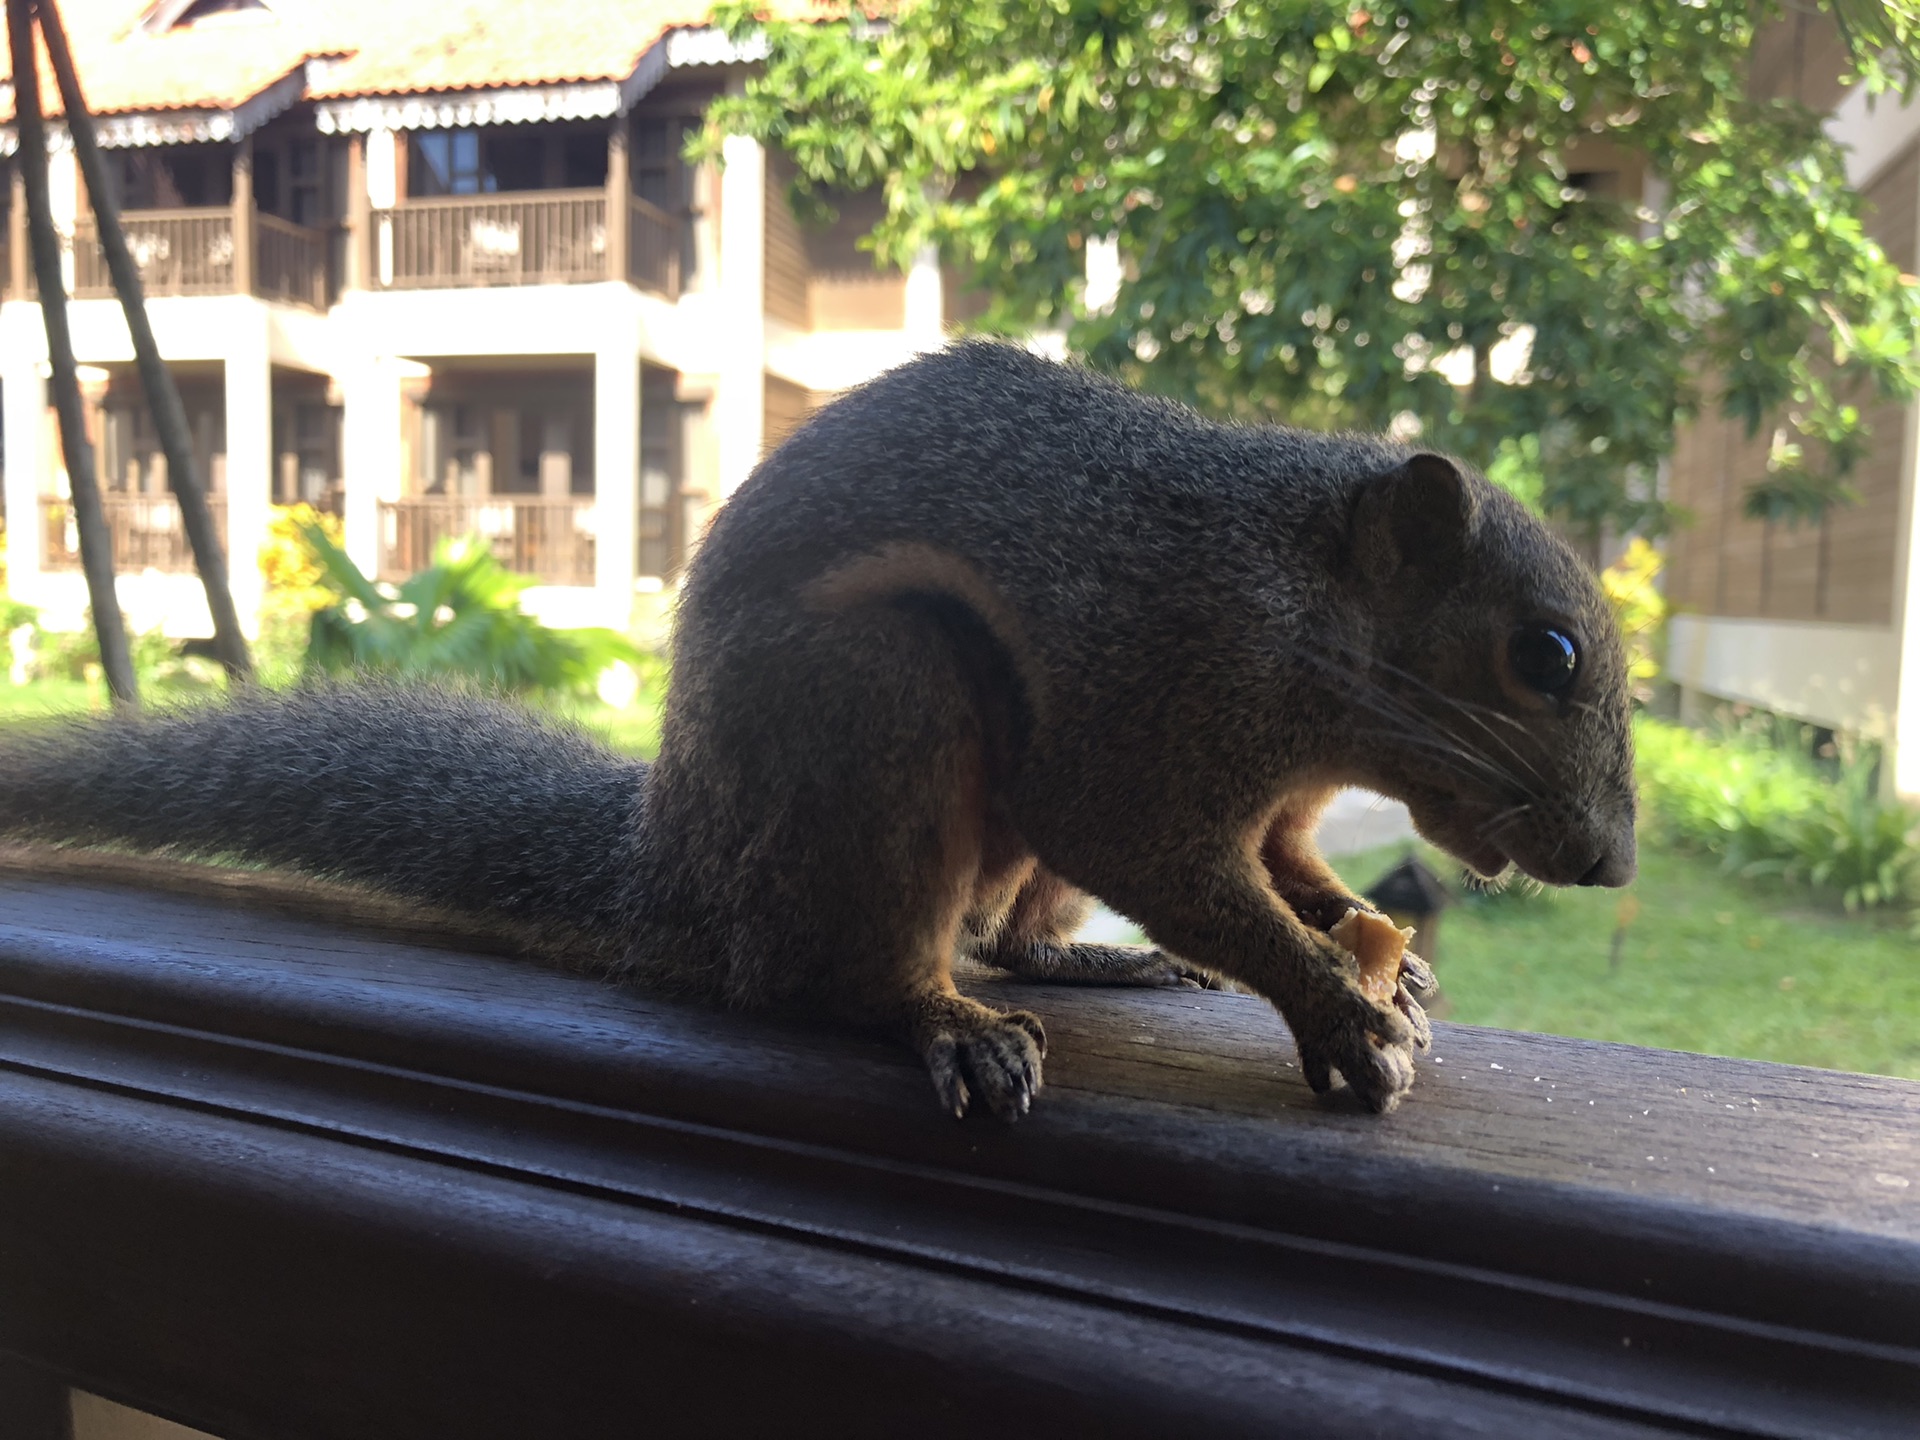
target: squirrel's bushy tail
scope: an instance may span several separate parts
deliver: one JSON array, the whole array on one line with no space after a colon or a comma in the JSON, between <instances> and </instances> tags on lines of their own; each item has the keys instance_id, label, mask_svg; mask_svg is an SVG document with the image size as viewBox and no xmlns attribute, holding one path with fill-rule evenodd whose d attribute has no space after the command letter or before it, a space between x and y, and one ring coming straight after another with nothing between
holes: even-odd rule
<instances>
[{"instance_id":1,"label":"squirrel's bushy tail","mask_svg":"<svg viewBox=\"0 0 1920 1440\"><path fill-rule=\"evenodd\" d=\"M362 882L399 896L472 913L603 934L618 930L634 882L646 766L617 755L586 736L507 703L436 691L371 685L244 695L226 704L139 716L106 716L0 736L0 835L59 842L118 843L145 850L238 856L319 876Z\"/></svg>"}]
</instances>

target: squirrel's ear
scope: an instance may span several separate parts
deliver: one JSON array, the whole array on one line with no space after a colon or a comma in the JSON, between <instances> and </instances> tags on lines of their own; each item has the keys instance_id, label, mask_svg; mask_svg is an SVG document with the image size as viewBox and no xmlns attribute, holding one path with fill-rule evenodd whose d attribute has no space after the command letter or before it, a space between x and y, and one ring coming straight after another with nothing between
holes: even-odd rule
<instances>
[{"instance_id":1,"label":"squirrel's ear","mask_svg":"<svg viewBox=\"0 0 1920 1440\"><path fill-rule=\"evenodd\" d=\"M1404 569L1425 570L1453 565L1462 557L1478 519L1478 499L1454 463L1435 453L1418 453L1401 466L1368 480L1361 490L1355 512L1353 538L1355 561L1368 581L1387 583Z\"/></svg>"}]
</instances>

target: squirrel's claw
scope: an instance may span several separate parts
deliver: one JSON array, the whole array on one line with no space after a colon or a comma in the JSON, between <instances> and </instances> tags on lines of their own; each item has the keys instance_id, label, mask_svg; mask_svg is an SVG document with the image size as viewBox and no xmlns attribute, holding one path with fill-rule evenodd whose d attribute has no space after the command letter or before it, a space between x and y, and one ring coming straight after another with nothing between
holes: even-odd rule
<instances>
[{"instance_id":1,"label":"squirrel's claw","mask_svg":"<svg viewBox=\"0 0 1920 1440\"><path fill-rule=\"evenodd\" d=\"M1000 1013L967 1001L968 1009L949 1005L941 1026L924 1037L920 1048L942 1107L960 1119L976 1098L1004 1122L1012 1123L1027 1113L1042 1084L1042 1063L1046 1045L1044 1028L1036 1015L1022 1011Z\"/></svg>"},{"instance_id":2,"label":"squirrel's claw","mask_svg":"<svg viewBox=\"0 0 1920 1440\"><path fill-rule=\"evenodd\" d=\"M1412 1032L1413 1043L1422 1051L1430 1050L1432 1042L1431 1024L1421 1004L1413 996L1404 976L1402 982L1397 988L1393 1000L1395 1006L1406 1020Z\"/></svg>"},{"instance_id":3,"label":"squirrel's claw","mask_svg":"<svg viewBox=\"0 0 1920 1440\"><path fill-rule=\"evenodd\" d=\"M1431 1030L1424 1014L1402 985L1397 988L1393 1007L1380 1005L1368 999L1351 979L1334 971L1316 1003L1300 1007L1297 1015L1289 1015L1306 1082L1318 1093L1326 1093L1335 1069L1358 1100L1376 1114L1392 1110L1412 1085L1414 1077L1413 1050L1430 1042Z\"/></svg>"},{"instance_id":4,"label":"squirrel's claw","mask_svg":"<svg viewBox=\"0 0 1920 1440\"><path fill-rule=\"evenodd\" d=\"M1437 979L1430 964L1413 953L1407 952L1401 956L1399 975L1403 987L1423 995L1432 993L1437 987Z\"/></svg>"}]
</instances>

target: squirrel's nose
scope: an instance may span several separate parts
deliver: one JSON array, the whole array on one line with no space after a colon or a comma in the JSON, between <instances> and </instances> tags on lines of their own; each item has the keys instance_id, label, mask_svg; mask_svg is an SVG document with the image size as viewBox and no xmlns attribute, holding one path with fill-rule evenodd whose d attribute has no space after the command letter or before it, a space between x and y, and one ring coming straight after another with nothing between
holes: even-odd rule
<instances>
[{"instance_id":1,"label":"squirrel's nose","mask_svg":"<svg viewBox=\"0 0 1920 1440\"><path fill-rule=\"evenodd\" d=\"M1631 884L1637 873L1637 858L1634 844L1630 838L1625 845L1610 847L1578 881L1579 885L1618 888Z\"/></svg>"}]
</instances>

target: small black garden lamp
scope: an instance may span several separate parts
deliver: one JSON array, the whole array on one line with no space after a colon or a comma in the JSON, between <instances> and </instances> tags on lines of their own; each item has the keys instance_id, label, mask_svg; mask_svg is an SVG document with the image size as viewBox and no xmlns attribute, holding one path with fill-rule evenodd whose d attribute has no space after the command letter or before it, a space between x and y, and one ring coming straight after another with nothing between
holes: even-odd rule
<instances>
[{"instance_id":1,"label":"small black garden lamp","mask_svg":"<svg viewBox=\"0 0 1920 1440\"><path fill-rule=\"evenodd\" d=\"M1438 923L1442 910L1453 901L1444 883L1431 869L1410 853L1404 860L1381 876L1365 894L1367 899L1385 913L1397 927L1413 927L1415 933L1409 944L1414 953L1431 963L1436 961Z\"/></svg>"}]
</instances>

